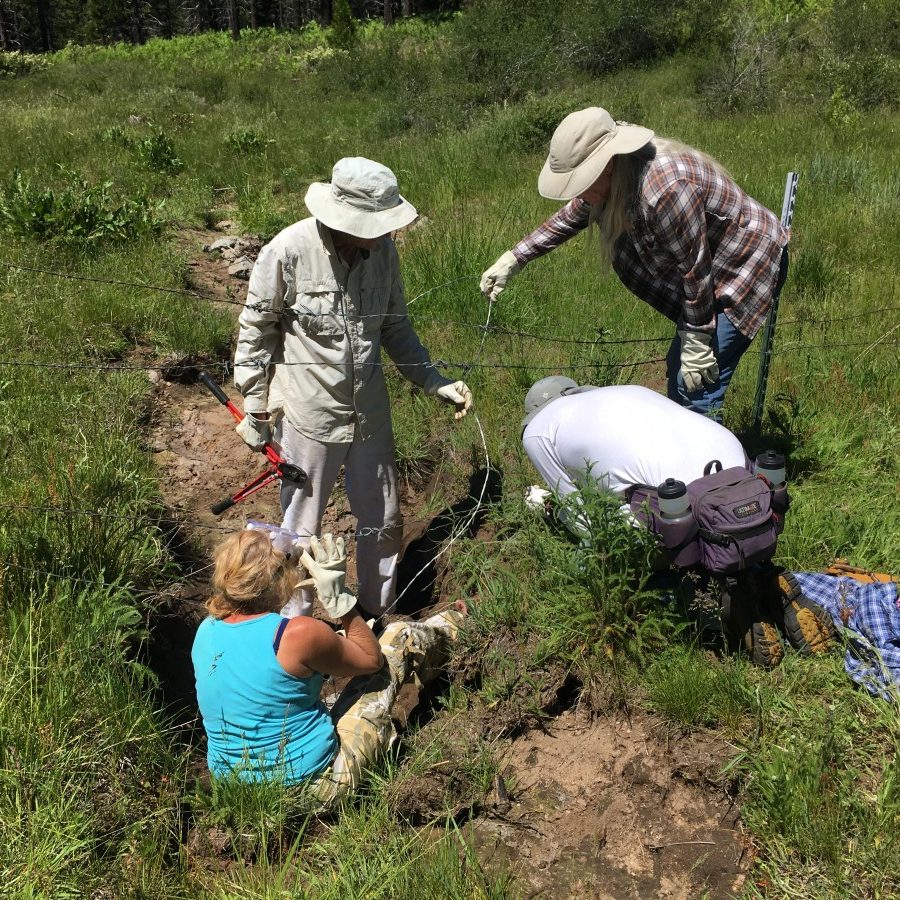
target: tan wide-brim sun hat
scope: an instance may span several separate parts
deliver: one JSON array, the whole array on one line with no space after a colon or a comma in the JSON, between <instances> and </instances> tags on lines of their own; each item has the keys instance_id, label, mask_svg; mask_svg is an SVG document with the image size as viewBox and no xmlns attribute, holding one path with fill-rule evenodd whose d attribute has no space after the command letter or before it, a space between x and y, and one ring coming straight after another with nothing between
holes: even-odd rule
<instances>
[{"instance_id":1,"label":"tan wide-brim sun hat","mask_svg":"<svg viewBox=\"0 0 900 900\"><path fill-rule=\"evenodd\" d=\"M377 238L411 224L418 216L416 209L400 195L396 175L384 165L362 157L340 159L334 166L330 183L313 182L305 195L305 204L315 218L331 229L365 239Z\"/></svg>"},{"instance_id":2,"label":"tan wide-brim sun hat","mask_svg":"<svg viewBox=\"0 0 900 900\"><path fill-rule=\"evenodd\" d=\"M651 129L613 120L607 110L597 107L591 107L568 115L559 125L551 138L549 154L538 180L538 191L545 199L570 200L587 190L602 173L613 156L634 152L647 144L655 135Z\"/></svg>"}]
</instances>

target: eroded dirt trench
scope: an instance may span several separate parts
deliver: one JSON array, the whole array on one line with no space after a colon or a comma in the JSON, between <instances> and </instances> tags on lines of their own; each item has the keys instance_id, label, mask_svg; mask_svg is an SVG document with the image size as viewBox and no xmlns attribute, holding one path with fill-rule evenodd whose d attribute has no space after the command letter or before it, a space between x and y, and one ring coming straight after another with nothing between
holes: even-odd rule
<instances>
[{"instance_id":1,"label":"eroded dirt trench","mask_svg":"<svg viewBox=\"0 0 900 900\"><path fill-rule=\"evenodd\" d=\"M450 813L461 825L486 870L511 871L517 878L513 896L616 898L724 898L738 896L753 857L752 843L742 830L732 787L721 773L731 751L714 733L677 734L638 707L593 716L577 706L578 692L570 684L563 702L557 701L539 726L512 737L497 735L490 739L502 773L487 796L474 797L459 780L465 778L467 739L451 740L447 758L419 774L402 779L393 800L396 813L426 831ZM242 529L250 519L278 524L281 515L277 487L271 485L218 517L210 512L211 505L255 477L266 466L262 455L251 453L236 436L230 414L199 383L187 384L166 380L163 372L153 373L156 416L147 439L159 469L162 492L169 515L180 523L172 534L186 576L165 594L153 632L151 655L168 700L187 722L197 717L189 650L208 593L211 552L227 532ZM435 472L422 478L404 485L405 549L398 586L401 591L413 576L419 575L396 612L417 616L449 600L441 592L441 564L427 565L458 522L469 513L485 475L474 471L468 491L461 485L457 505L432 515ZM235 260L202 250L223 233L192 231L181 236L192 263L194 287L212 296L243 300L247 282L227 271ZM323 529L350 536L354 526L344 494L338 488L326 512ZM470 734L494 735L489 712L472 715L466 726ZM404 725L420 695L413 689L402 692L397 724ZM498 497L503 485L494 472L487 496ZM440 711L423 729L446 729ZM476 537L481 523L476 516L468 532ZM232 384L224 390L239 402Z\"/></svg>"},{"instance_id":2,"label":"eroded dirt trench","mask_svg":"<svg viewBox=\"0 0 900 900\"><path fill-rule=\"evenodd\" d=\"M235 423L227 409L197 380L199 360L165 360L149 373L153 383L152 418L146 441L159 472L170 544L182 566L183 577L162 594L150 647L153 666L161 678L166 701L186 720L197 714L189 652L195 630L205 613L203 605L209 594L213 549L227 534L243 529L250 520L278 525L282 519L277 482L270 484L220 515L212 514L211 506L256 478L269 465L262 454L251 452L234 431ZM457 500L443 509L435 498L447 496L446 469L437 458L420 466L415 477L401 477L401 506L404 517L403 553L398 572L398 603L394 613L419 618L450 602L441 593L442 560L433 559L452 532L463 530L470 535L477 534L485 515L474 499L482 495L486 502L499 498L502 486L499 472L472 471L467 487L464 478L454 479ZM179 236L189 259L190 286L206 296L224 301L236 320L246 293L248 271L261 245L254 235L229 235L225 232L189 230ZM347 537L349 582L355 582L354 523L340 479L323 516L322 533L329 531ZM229 377L221 387L240 409L242 401ZM219 251L208 249L232 241L238 242ZM213 376L221 369L209 367Z\"/></svg>"}]
</instances>

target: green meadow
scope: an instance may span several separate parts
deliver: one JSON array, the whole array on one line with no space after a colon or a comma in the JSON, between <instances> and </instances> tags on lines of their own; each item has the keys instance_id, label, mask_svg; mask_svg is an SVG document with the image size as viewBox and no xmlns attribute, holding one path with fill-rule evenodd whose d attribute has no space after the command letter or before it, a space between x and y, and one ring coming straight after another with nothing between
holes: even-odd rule
<instances>
[{"instance_id":1,"label":"green meadow","mask_svg":"<svg viewBox=\"0 0 900 900\"><path fill-rule=\"evenodd\" d=\"M472 613L461 651L484 660L480 679L454 682L435 717L479 716L496 709L518 723L545 716L529 700L561 669L594 713L650 709L676 730L706 729L728 744L741 818L756 851L746 896L888 898L900 892L900 721L897 704L872 698L846 678L842 652L808 660L792 652L770 673L700 647L698 636L645 590L644 550L600 508L596 536L610 551L585 565L569 542L527 513L521 495L537 479L518 443L523 395L534 379L556 371L593 384L638 382L661 388L670 324L601 270L591 240L577 239L526 269L489 311L477 287L480 271L556 209L537 195L536 180L553 128L567 112L592 104L708 151L756 198L779 213L786 172L800 172L790 274L783 294L762 434L750 430L759 342L747 353L727 398L725 420L753 452L772 445L787 451L793 504L776 561L795 570L819 570L837 556L894 574L900 564L900 299L896 266L900 253L900 118L887 89L863 77L876 53L885 85L896 84L896 37L859 56L823 41L831 20L807 20L805 63L796 63L799 42L777 49L764 83L730 82L689 35L643 62L639 50L589 70L520 52L526 25L510 37L482 1L452 20L361 27L349 47L334 47L320 29L245 32L239 45L214 33L131 46L67 48L0 82L0 441L4 468L0 499L0 882L7 897L42 897L519 897L515 872L485 869L452 816L416 828L392 811L392 791L432 749L414 734L339 818L322 823L280 791L205 784L193 733L167 711L146 648L165 586L184 577L146 439L152 408L146 360L185 360L221 373L233 350L235 307L133 284L191 290L190 251L179 235L229 218L265 240L306 214L302 196L341 156L366 155L390 166L422 218L400 247L411 316L431 354L471 385L485 441L473 416L450 428L444 411L392 372L390 379L400 466L412 477L441 460L439 491L426 515L466 495L470 474L488 458L503 472L503 497L488 510L487 539L460 539L446 556L445 593L468 599ZM496 743L478 739L465 774L473 797L488 791L498 767ZM189 837L211 827L226 836L225 862L214 866ZM517 651L491 643L499 632L516 635ZM884 2L871 15L897 23Z\"/></svg>"}]
</instances>

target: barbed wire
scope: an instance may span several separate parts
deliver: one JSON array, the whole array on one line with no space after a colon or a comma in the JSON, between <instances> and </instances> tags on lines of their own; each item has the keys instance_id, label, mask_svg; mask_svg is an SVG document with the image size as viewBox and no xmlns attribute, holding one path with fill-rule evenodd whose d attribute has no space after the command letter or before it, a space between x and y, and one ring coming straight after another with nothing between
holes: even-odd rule
<instances>
[{"instance_id":1,"label":"barbed wire","mask_svg":"<svg viewBox=\"0 0 900 900\"><path fill-rule=\"evenodd\" d=\"M0 509L61 515L77 516L126 521L134 523L143 517L150 526L171 525L186 528L194 528L230 534L245 530L245 526L237 525L233 527L217 524L211 524L192 519L175 516L159 516L151 511L140 514L130 515L110 512L106 510L19 503L0 503ZM367 526L355 529L353 533L354 537L363 537L395 530L396 525L379 527ZM419 517L411 518L404 515L404 525L419 525L432 523L434 517ZM440 515L445 518L461 517L464 513L454 513L450 510L445 510Z\"/></svg>"},{"instance_id":2,"label":"barbed wire","mask_svg":"<svg viewBox=\"0 0 900 900\"><path fill-rule=\"evenodd\" d=\"M783 321L778 320L777 327L796 325L830 325L834 323L857 320L863 318L888 312L900 312L900 305L889 305L845 316L824 316L818 317L810 315L801 318L787 319Z\"/></svg>"},{"instance_id":3,"label":"barbed wire","mask_svg":"<svg viewBox=\"0 0 900 900\"><path fill-rule=\"evenodd\" d=\"M326 312L288 307L278 310L271 304L221 297L195 290L90 276L44 269L0 260L0 264L7 267L69 280L118 286L189 296L211 302L237 306L261 313L273 313L289 318L332 318L351 322L372 318L406 317L406 313L345 313L341 311ZM416 318L416 322L480 330L488 328L495 333L538 340L548 343L583 345L623 345L672 341L672 335L648 338L609 338L602 335L592 339L538 333L499 325L488 326L479 323L433 317ZM840 317L805 317L779 321L779 328L797 325L826 325L865 318L883 313L900 311L900 305L891 305ZM478 277L475 273L456 277L420 293L407 302L407 308L423 297L458 282Z\"/></svg>"},{"instance_id":4,"label":"barbed wire","mask_svg":"<svg viewBox=\"0 0 900 900\"><path fill-rule=\"evenodd\" d=\"M41 369L103 371L153 371L162 369L168 372L200 371L211 368L228 371L233 367L231 362L208 361L204 363L168 363L164 361L141 364L54 362L27 360L0 359L0 366ZM559 362L553 364L529 362L522 363L433 360L430 365L438 369L527 370L538 371L622 369L665 362L666 357L653 357L615 362L596 361L587 363ZM874 351L900 347L900 341L883 342L875 339L834 343L789 344L779 348L781 352L801 350L841 350L859 347L871 347ZM280 367L323 366L334 368L346 368L346 363L335 363L320 361L298 361L270 363L259 361L248 361L237 366L265 369L272 365ZM412 369L429 367L426 363L407 363L373 361L362 363L362 367ZM747 351L749 355L758 352L755 348Z\"/></svg>"}]
</instances>

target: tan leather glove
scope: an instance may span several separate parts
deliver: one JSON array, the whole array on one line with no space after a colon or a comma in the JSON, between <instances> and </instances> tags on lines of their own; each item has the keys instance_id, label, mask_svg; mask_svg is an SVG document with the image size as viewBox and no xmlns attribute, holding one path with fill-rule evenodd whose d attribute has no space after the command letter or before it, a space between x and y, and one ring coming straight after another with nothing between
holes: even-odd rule
<instances>
[{"instance_id":1,"label":"tan leather glove","mask_svg":"<svg viewBox=\"0 0 900 900\"><path fill-rule=\"evenodd\" d=\"M243 418L237 425L235 430L245 442L254 450L261 450L266 443L270 443L272 439L271 424L269 420L256 419L252 414L246 413Z\"/></svg>"},{"instance_id":2,"label":"tan leather glove","mask_svg":"<svg viewBox=\"0 0 900 900\"><path fill-rule=\"evenodd\" d=\"M719 366L712 349L713 334L684 330L679 330L678 334L681 340L681 367L680 372L688 392L695 392L700 390L704 384L713 384L719 379Z\"/></svg>"},{"instance_id":3,"label":"tan leather glove","mask_svg":"<svg viewBox=\"0 0 900 900\"><path fill-rule=\"evenodd\" d=\"M522 268L511 251L507 251L499 257L493 265L482 274L480 288L483 294L491 301L495 301L499 295L505 288L510 278L517 274Z\"/></svg>"},{"instance_id":4,"label":"tan leather glove","mask_svg":"<svg viewBox=\"0 0 900 900\"><path fill-rule=\"evenodd\" d=\"M328 614L335 619L339 619L352 610L357 601L356 597L345 588L346 568L346 551L343 537L339 537L335 540L331 533L326 533L320 541L316 536L311 537L309 550L303 550L300 560L311 577L298 583L295 587L300 588L315 586L320 601Z\"/></svg>"}]
</instances>

